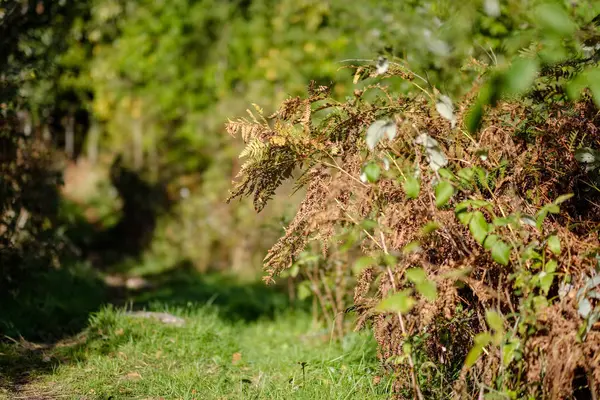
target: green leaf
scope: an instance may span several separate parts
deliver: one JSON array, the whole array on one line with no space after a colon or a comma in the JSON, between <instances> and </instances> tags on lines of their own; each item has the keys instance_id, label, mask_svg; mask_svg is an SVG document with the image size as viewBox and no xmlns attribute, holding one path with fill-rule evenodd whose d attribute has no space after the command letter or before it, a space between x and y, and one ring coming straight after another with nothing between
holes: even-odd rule
<instances>
[{"instance_id":1,"label":"green leaf","mask_svg":"<svg viewBox=\"0 0 600 400\"><path fill-rule=\"evenodd\" d=\"M560 240L557 235L553 235L549 237L547 241L547 245L549 250L556 255L560 255L561 251L561 247Z\"/></svg>"},{"instance_id":2,"label":"green leaf","mask_svg":"<svg viewBox=\"0 0 600 400\"><path fill-rule=\"evenodd\" d=\"M405 192L407 197L411 199L415 199L418 197L420 190L420 181L415 177L411 175L408 175L403 183L403 188Z\"/></svg>"},{"instance_id":3,"label":"green leaf","mask_svg":"<svg viewBox=\"0 0 600 400\"><path fill-rule=\"evenodd\" d=\"M440 226L437 222L433 221L429 221L421 230L421 235L424 236L428 235L428 234L433 232L440 228Z\"/></svg>"},{"instance_id":4,"label":"green leaf","mask_svg":"<svg viewBox=\"0 0 600 400\"><path fill-rule=\"evenodd\" d=\"M410 281L414 283L420 283L426 280L427 280L427 275L425 271L421 268L410 268L412 269L408 269L405 273L406 278Z\"/></svg>"},{"instance_id":5,"label":"green leaf","mask_svg":"<svg viewBox=\"0 0 600 400\"><path fill-rule=\"evenodd\" d=\"M306 299L312 295L311 286L310 281L302 281L298 286L298 299L302 301Z\"/></svg>"},{"instance_id":6,"label":"green leaf","mask_svg":"<svg viewBox=\"0 0 600 400\"><path fill-rule=\"evenodd\" d=\"M510 246L501 240L497 240L491 248L491 253L493 260L500 264L505 266L509 264L511 250Z\"/></svg>"},{"instance_id":7,"label":"green leaf","mask_svg":"<svg viewBox=\"0 0 600 400\"><path fill-rule=\"evenodd\" d=\"M451 181L455 179L455 177L454 175L449 169L445 168L440 168L438 171L438 173L440 177Z\"/></svg>"},{"instance_id":8,"label":"green leaf","mask_svg":"<svg viewBox=\"0 0 600 400\"><path fill-rule=\"evenodd\" d=\"M388 266L393 266L397 265L398 261L397 257L393 255L389 254L384 254L382 258L383 263Z\"/></svg>"},{"instance_id":9,"label":"green leaf","mask_svg":"<svg viewBox=\"0 0 600 400\"><path fill-rule=\"evenodd\" d=\"M454 192L454 189L451 183L447 181L441 181L436 185L435 190L436 202L436 206L439 208L443 206L448 203Z\"/></svg>"},{"instance_id":10,"label":"green leaf","mask_svg":"<svg viewBox=\"0 0 600 400\"><path fill-rule=\"evenodd\" d=\"M515 222L515 217L511 215L512 216L504 217L498 217L494 218L492 222L494 226L499 226L497 227L504 226L511 224Z\"/></svg>"},{"instance_id":11,"label":"green leaf","mask_svg":"<svg viewBox=\"0 0 600 400\"><path fill-rule=\"evenodd\" d=\"M471 204L473 208L491 207L491 203L487 201L483 200L479 200L475 199L477 200L471 200Z\"/></svg>"},{"instance_id":12,"label":"green leaf","mask_svg":"<svg viewBox=\"0 0 600 400\"><path fill-rule=\"evenodd\" d=\"M427 299L430 301L435 301L437 298L437 290L435 282L428 280L424 281L416 284L415 287L417 291Z\"/></svg>"},{"instance_id":13,"label":"green leaf","mask_svg":"<svg viewBox=\"0 0 600 400\"><path fill-rule=\"evenodd\" d=\"M352 270L355 275L359 275L363 270L375 264L375 260L371 257L367 256L362 256L355 262L352 268Z\"/></svg>"},{"instance_id":14,"label":"green leaf","mask_svg":"<svg viewBox=\"0 0 600 400\"><path fill-rule=\"evenodd\" d=\"M511 95L520 94L526 91L532 84L537 74L539 66L535 60L531 59L521 58L514 61L509 70L504 74L503 89L504 93Z\"/></svg>"},{"instance_id":15,"label":"green leaf","mask_svg":"<svg viewBox=\"0 0 600 400\"><path fill-rule=\"evenodd\" d=\"M486 320L490 328L496 332L500 333L503 332L504 328L504 321L502 317L497 312L488 310L487 312L486 310Z\"/></svg>"},{"instance_id":16,"label":"green leaf","mask_svg":"<svg viewBox=\"0 0 600 400\"><path fill-rule=\"evenodd\" d=\"M475 175L475 171L471 168L470 167L466 167L459 170L457 174L460 178L468 182L472 182L473 179Z\"/></svg>"},{"instance_id":17,"label":"green leaf","mask_svg":"<svg viewBox=\"0 0 600 400\"><path fill-rule=\"evenodd\" d=\"M413 241L404 246L404 247L402 251L405 254L415 253L421 251L422 249L419 241Z\"/></svg>"},{"instance_id":18,"label":"green leaf","mask_svg":"<svg viewBox=\"0 0 600 400\"><path fill-rule=\"evenodd\" d=\"M483 243L484 248L487 250L491 250L491 249L496 243L500 238L499 236L494 234L489 234L485 239Z\"/></svg>"},{"instance_id":19,"label":"green leaf","mask_svg":"<svg viewBox=\"0 0 600 400\"><path fill-rule=\"evenodd\" d=\"M483 117L483 106L482 102L478 101L473 105L467 113L465 119L465 124L469 132L472 134L476 133L479 129L481 125Z\"/></svg>"},{"instance_id":20,"label":"green leaf","mask_svg":"<svg viewBox=\"0 0 600 400\"><path fill-rule=\"evenodd\" d=\"M455 206L455 214L457 218L462 224L466 225L469 223L472 216L472 212L469 212L469 207L470 201L468 200L466 201L461 202Z\"/></svg>"},{"instance_id":21,"label":"green leaf","mask_svg":"<svg viewBox=\"0 0 600 400\"><path fill-rule=\"evenodd\" d=\"M517 350L518 350L520 346L520 342L516 340L512 340L504 345L502 350L503 354L503 363L505 367L509 365L516 358L517 354Z\"/></svg>"},{"instance_id":22,"label":"green leaf","mask_svg":"<svg viewBox=\"0 0 600 400\"><path fill-rule=\"evenodd\" d=\"M544 270L538 274L539 281L539 285L544 294L546 296L553 282L555 276L555 272L558 266L556 260L551 260L545 263Z\"/></svg>"},{"instance_id":23,"label":"green leaf","mask_svg":"<svg viewBox=\"0 0 600 400\"><path fill-rule=\"evenodd\" d=\"M475 343L467 355L465 362L465 366L468 368L472 367L477 361L480 356L482 352L484 347L488 345L491 341L491 336L486 332L476 335L474 339Z\"/></svg>"},{"instance_id":24,"label":"green leaf","mask_svg":"<svg viewBox=\"0 0 600 400\"><path fill-rule=\"evenodd\" d=\"M548 31L554 33L565 36L569 36L575 33L576 27L565 10L557 4L551 3L547 3L538 7L535 11L535 19L539 26Z\"/></svg>"},{"instance_id":25,"label":"green leaf","mask_svg":"<svg viewBox=\"0 0 600 400\"><path fill-rule=\"evenodd\" d=\"M380 166L375 163L371 162L364 167L364 172L366 175L368 181L372 183L373 183L377 182L380 176L381 172Z\"/></svg>"},{"instance_id":26,"label":"green leaf","mask_svg":"<svg viewBox=\"0 0 600 400\"><path fill-rule=\"evenodd\" d=\"M377 311L388 312L399 312L405 314L409 312L413 308L416 302L412 296L411 298L411 291L407 289L396 293L385 299L380 302L375 308Z\"/></svg>"},{"instance_id":27,"label":"green leaf","mask_svg":"<svg viewBox=\"0 0 600 400\"><path fill-rule=\"evenodd\" d=\"M480 211L475 211L469 223L469 229L471 233L474 238L479 244L483 244L486 237L489 232L489 226L482 212Z\"/></svg>"},{"instance_id":28,"label":"green leaf","mask_svg":"<svg viewBox=\"0 0 600 400\"><path fill-rule=\"evenodd\" d=\"M590 90L592 94L592 97L597 107L600 107L600 70L597 69L589 71L588 76L588 83Z\"/></svg>"},{"instance_id":29,"label":"green leaf","mask_svg":"<svg viewBox=\"0 0 600 400\"><path fill-rule=\"evenodd\" d=\"M559 196L557 199L555 199L553 203L557 205L558 205L568 200L574 196L573 192Z\"/></svg>"}]
</instances>

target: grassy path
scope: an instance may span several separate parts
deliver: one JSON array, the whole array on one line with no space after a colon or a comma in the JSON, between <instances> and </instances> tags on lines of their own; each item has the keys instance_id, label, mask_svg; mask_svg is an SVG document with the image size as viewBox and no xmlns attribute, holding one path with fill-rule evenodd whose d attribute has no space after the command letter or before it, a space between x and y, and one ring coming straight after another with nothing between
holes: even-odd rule
<instances>
[{"instance_id":1,"label":"grassy path","mask_svg":"<svg viewBox=\"0 0 600 400\"><path fill-rule=\"evenodd\" d=\"M0 397L13 399L51 399L58 398L81 399L385 399L389 389L384 381L379 382L374 339L367 333L352 333L340 343L330 341L328 331L312 327L310 316L302 311L292 311L279 294L267 292L259 286L251 290L246 286L227 286L219 280L201 287L188 278L176 285L176 280L150 291L137 294L133 303L155 311L166 311L185 320L184 326L169 325L153 319L137 318L125 313L122 308L107 306L90 316L88 326L75 336L46 347L35 346L28 342L0 344L0 366L5 372ZM201 301L216 287L221 288L206 301ZM279 304L275 309L271 303Z\"/></svg>"}]
</instances>

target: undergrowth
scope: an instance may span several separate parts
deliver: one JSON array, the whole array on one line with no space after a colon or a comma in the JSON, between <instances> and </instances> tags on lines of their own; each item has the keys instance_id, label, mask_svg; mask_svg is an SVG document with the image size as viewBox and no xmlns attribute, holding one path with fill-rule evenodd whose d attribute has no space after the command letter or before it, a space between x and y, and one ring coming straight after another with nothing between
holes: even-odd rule
<instances>
[{"instance_id":1,"label":"undergrowth","mask_svg":"<svg viewBox=\"0 0 600 400\"><path fill-rule=\"evenodd\" d=\"M477 65L482 74L459 101L454 102L427 79L411 71L407 62L381 59L375 64L356 66L355 83L368 80L343 103L329 97L329 87L310 84L307 98L289 98L270 116L259 107L227 125L229 134L240 134L248 146L232 197L251 195L259 212L281 183L297 173L296 184L306 190L305 198L283 236L265 257L266 281L271 282L281 274L308 279L298 290L314 296L317 307L342 338L344 325L332 320L352 310L358 314L357 329L370 325L377 341L380 360L395 379L393 393L400 398L436 399L455 398L580 398L600 393L600 306L596 289L600 284L596 171L598 165L600 92L596 84L598 56L584 57L572 49L579 45L565 34L572 26L552 26L542 20L539 41L506 65L490 65L471 59L466 64ZM385 79L402 79L414 85L414 91L392 93ZM548 4L536 12L558 15L563 11ZM562 56L550 57L547 52L560 50Z\"/></svg>"}]
</instances>

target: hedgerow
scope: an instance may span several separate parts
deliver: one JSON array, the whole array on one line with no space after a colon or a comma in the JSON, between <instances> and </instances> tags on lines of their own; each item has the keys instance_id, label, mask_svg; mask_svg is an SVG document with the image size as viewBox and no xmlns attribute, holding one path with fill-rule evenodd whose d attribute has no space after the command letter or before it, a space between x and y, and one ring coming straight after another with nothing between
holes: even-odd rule
<instances>
[{"instance_id":1,"label":"hedgerow","mask_svg":"<svg viewBox=\"0 0 600 400\"><path fill-rule=\"evenodd\" d=\"M544 4L535 9L538 20L532 36L539 38L504 66L474 58L465 62L481 72L456 103L422 74L414 73L406 61L383 59L355 66L355 83L365 82L344 103L330 98L330 87L310 84L307 98L289 98L270 116L256 105L250 116L229 122L227 132L241 135L247 145L241 156L246 158L230 198L252 196L259 212L283 182L293 177L306 194L284 235L265 257L266 281L271 282L281 273L308 278L297 293L313 294L325 317L341 336L344 312L356 311L357 330L368 325L374 330L383 366L396 376L395 396L411 398L568 398L578 392L600 393L600 306L598 297L600 262L598 234L597 179L600 93L596 83L598 52L582 54L573 22L559 6ZM400 78L415 88L404 92L393 91L385 82Z\"/></svg>"}]
</instances>

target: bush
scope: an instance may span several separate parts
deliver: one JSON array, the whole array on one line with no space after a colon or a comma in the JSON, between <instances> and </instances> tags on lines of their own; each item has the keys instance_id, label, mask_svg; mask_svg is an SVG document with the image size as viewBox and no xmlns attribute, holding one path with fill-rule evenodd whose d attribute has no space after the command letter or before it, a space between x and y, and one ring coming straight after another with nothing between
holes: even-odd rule
<instances>
[{"instance_id":1,"label":"bush","mask_svg":"<svg viewBox=\"0 0 600 400\"><path fill-rule=\"evenodd\" d=\"M597 352L600 340L597 324L600 314L594 289L600 284L596 208L597 186L593 182L598 145L598 94L590 77L598 72L596 55L581 55L575 25L564 8L545 3L534 9L526 34L541 41L541 52L530 46L505 65L492 66L479 59L467 59L463 64L477 67L482 75L463 81L463 99L457 103L402 61L381 59L377 64L356 66L355 81L370 80L343 104L330 99L330 88L311 84L306 98L288 98L274 115L267 117L258 108L252 116L228 123L229 133L240 134L248 145L242 154L248 157L231 197L252 196L258 211L296 168L302 171L296 183L306 188L306 195L284 236L270 249L265 261L268 283L292 265L306 269L306 250L319 249L329 261L315 264L329 282L354 282L353 309L357 311L359 328L370 322L378 342L381 361L392 369L398 379L394 390L399 397L440 398L502 395L511 398L564 398L576 391L599 392L600 373ZM399 78L413 85L415 90L399 94L384 83ZM350 305L347 293L344 303L334 305L338 311ZM309 285L318 298L319 286Z\"/></svg>"}]
</instances>

